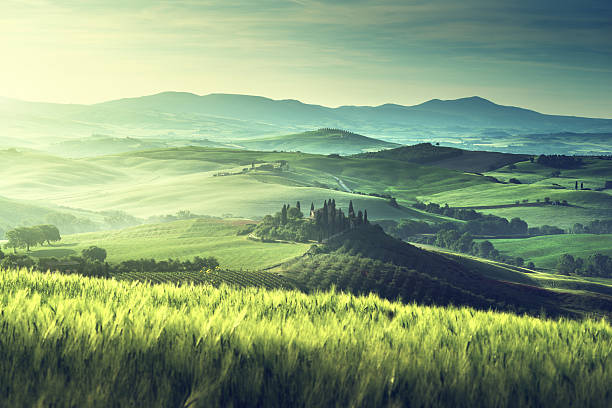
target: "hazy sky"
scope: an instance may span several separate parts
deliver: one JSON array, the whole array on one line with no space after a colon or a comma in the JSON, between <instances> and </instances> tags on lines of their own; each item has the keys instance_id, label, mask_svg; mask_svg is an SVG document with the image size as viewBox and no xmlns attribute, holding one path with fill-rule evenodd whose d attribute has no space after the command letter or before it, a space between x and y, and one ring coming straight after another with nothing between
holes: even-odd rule
<instances>
[{"instance_id":1,"label":"hazy sky","mask_svg":"<svg viewBox=\"0 0 612 408\"><path fill-rule=\"evenodd\" d=\"M190 0L0 0L0 95L29 100L88 103L171 90L189 91L200 94L217 92L253 94L280 99L288 98L331 106L347 104L372 105L386 103L415 104L433 98L447 99L478 95L502 104L522 106L550 113L612 118L612 1L519 0L507 1L483 0L383 0L373 1L345 0L321 1L299 0L208 1Z\"/></svg>"}]
</instances>

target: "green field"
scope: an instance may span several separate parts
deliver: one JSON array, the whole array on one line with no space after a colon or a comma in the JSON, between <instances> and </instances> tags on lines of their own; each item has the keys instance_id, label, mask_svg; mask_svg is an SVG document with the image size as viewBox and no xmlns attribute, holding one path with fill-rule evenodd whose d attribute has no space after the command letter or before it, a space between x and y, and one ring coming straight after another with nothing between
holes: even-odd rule
<instances>
[{"instance_id":1,"label":"green field","mask_svg":"<svg viewBox=\"0 0 612 408\"><path fill-rule=\"evenodd\" d=\"M170 258L184 260L199 256L215 256L223 268L236 269L259 269L271 266L299 256L308 250L309 244L291 243L264 243L247 239L244 235L238 237L237 233L245 224L254 222L247 220L233 220L193 219L159 224L144 225L120 230L68 235L63 236L61 243L51 247L37 247L29 254L34 257L60 257L80 254L81 250L93 245L106 249L109 262L119 262L130 259L151 258L159 260Z\"/></svg>"},{"instance_id":2,"label":"green field","mask_svg":"<svg viewBox=\"0 0 612 408\"><path fill-rule=\"evenodd\" d=\"M108 280L4 270L0 274L0 310L4 319L0 329L0 383L10 391L3 400L9 406L61 405L84 406L336 406L440 406L459 407L520 405L546 407L603 407L612 404L609 388L612 378L609 350L612 346L612 327L604 321L549 320L468 309L425 307L392 303L373 296L359 297L331 292L306 295L298 292L204 286L145 285Z\"/></svg>"},{"instance_id":3,"label":"green field","mask_svg":"<svg viewBox=\"0 0 612 408\"><path fill-rule=\"evenodd\" d=\"M558 260L562 254L569 254L580 257L585 258L594 253L600 253L605 255L612 256L612 234L603 234L599 235L591 234L563 234L565 235L543 236L535 237L524 239L496 239L490 240L493 244L502 254L521 257L528 261L534 262L538 267L547 268L555 268Z\"/></svg>"},{"instance_id":4,"label":"green field","mask_svg":"<svg viewBox=\"0 0 612 408\"><path fill-rule=\"evenodd\" d=\"M422 214L406 208L394 208L384 199L350 193L340 184L339 179L352 191L394 195L400 203L413 201L417 194L491 183L479 176L387 160L337 158L299 153L272 153L208 148L187 147L131 153L83 159L60 158L36 153L8 150L0 151L0 159L5 164L0 171L0 189L8 198L29 200L45 204L60 205L92 211L120 210L141 218L175 212L182 209L201 214L252 218L263 216L277 210L284 204L299 201L308 205L314 201L317 206L329 198L334 198L341 207L346 208L350 199L360 208L367 208L372 219L422 218ZM279 171L265 170L241 171L253 165L271 164L279 160L287 160L289 170ZM227 176L214 176L219 173L232 173Z\"/></svg>"},{"instance_id":5,"label":"green field","mask_svg":"<svg viewBox=\"0 0 612 408\"><path fill-rule=\"evenodd\" d=\"M506 208L483 209L479 211L507 218L519 217L527 221L530 226L552 225L567 229L577 223L585 224L594 219L609 219L612 206L612 195L605 191L583 190L575 191L575 180L585 182L585 188L602 188L606 181L612 179L612 162L608 160L587 159L583 168L572 170L562 170L560 176L552 177L553 168L543 166L529 161L516 163L516 169L511 170L507 167L485 174L505 181L515 177L524 184L484 184L443 191L433 194L424 194L417 197L424 202L446 203L458 207L511 205L518 201L528 200L529 203L544 202L546 197L553 201L567 201L570 206L551 206L531 207L521 206Z\"/></svg>"}]
</instances>

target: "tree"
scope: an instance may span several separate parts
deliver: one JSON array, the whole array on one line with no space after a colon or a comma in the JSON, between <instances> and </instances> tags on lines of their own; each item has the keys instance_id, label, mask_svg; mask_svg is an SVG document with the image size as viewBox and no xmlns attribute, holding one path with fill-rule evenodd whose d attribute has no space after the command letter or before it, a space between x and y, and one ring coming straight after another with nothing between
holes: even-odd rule
<instances>
[{"instance_id":1,"label":"tree","mask_svg":"<svg viewBox=\"0 0 612 408\"><path fill-rule=\"evenodd\" d=\"M297 201L296 206L297 209L301 211L301 206L300 201Z\"/></svg>"},{"instance_id":2,"label":"tree","mask_svg":"<svg viewBox=\"0 0 612 408\"><path fill-rule=\"evenodd\" d=\"M12 248L13 248L14 254L16 254L16 249L24 246L23 242L20 240L20 236L16 229L10 230L5 233L5 237L8 241L5 245L5 247Z\"/></svg>"},{"instance_id":3,"label":"tree","mask_svg":"<svg viewBox=\"0 0 612 408\"><path fill-rule=\"evenodd\" d=\"M102 262L106 259L107 253L105 249L97 247L98 246L90 246L90 247L82 250L82 257L91 261L97 261Z\"/></svg>"},{"instance_id":4,"label":"tree","mask_svg":"<svg viewBox=\"0 0 612 408\"><path fill-rule=\"evenodd\" d=\"M364 209L364 224L368 224L369 223L368 220L367 209Z\"/></svg>"},{"instance_id":5,"label":"tree","mask_svg":"<svg viewBox=\"0 0 612 408\"><path fill-rule=\"evenodd\" d=\"M513 218L512 218L509 225L513 233L518 234L527 234L528 230L528 224L524 221L521 219L517 217Z\"/></svg>"},{"instance_id":6,"label":"tree","mask_svg":"<svg viewBox=\"0 0 612 408\"><path fill-rule=\"evenodd\" d=\"M349 201L349 205L348 214L350 218L356 217L355 216L354 209L353 205L352 200Z\"/></svg>"},{"instance_id":7,"label":"tree","mask_svg":"<svg viewBox=\"0 0 612 408\"><path fill-rule=\"evenodd\" d=\"M47 243L49 246L51 242L56 242L61 240L61 238L59 230L56 226L46 224L48 225L42 225L38 226L39 228L42 232L44 239Z\"/></svg>"},{"instance_id":8,"label":"tree","mask_svg":"<svg viewBox=\"0 0 612 408\"><path fill-rule=\"evenodd\" d=\"M493 252L495 250L493 244L489 241L487 240L479 242L476 246L476 250L477 254L478 255L484 258L488 258Z\"/></svg>"},{"instance_id":9,"label":"tree","mask_svg":"<svg viewBox=\"0 0 612 408\"><path fill-rule=\"evenodd\" d=\"M564 275L568 275L575 272L576 268L576 263L573 256L569 254L563 254L559 259L557 265L557 269L560 273Z\"/></svg>"},{"instance_id":10,"label":"tree","mask_svg":"<svg viewBox=\"0 0 612 408\"><path fill-rule=\"evenodd\" d=\"M40 243L44 241L42 233L39 228L33 227L22 227L14 229L17 230L18 240L21 244L21 247L26 247L26 251L30 251L30 246L35 246Z\"/></svg>"},{"instance_id":11,"label":"tree","mask_svg":"<svg viewBox=\"0 0 612 408\"><path fill-rule=\"evenodd\" d=\"M287 210L287 218L290 219L299 219L303 218L303 213L296 207L292 207Z\"/></svg>"},{"instance_id":12,"label":"tree","mask_svg":"<svg viewBox=\"0 0 612 408\"><path fill-rule=\"evenodd\" d=\"M287 223L287 206L285 205L283 205L281 212L281 224L284 225Z\"/></svg>"}]
</instances>

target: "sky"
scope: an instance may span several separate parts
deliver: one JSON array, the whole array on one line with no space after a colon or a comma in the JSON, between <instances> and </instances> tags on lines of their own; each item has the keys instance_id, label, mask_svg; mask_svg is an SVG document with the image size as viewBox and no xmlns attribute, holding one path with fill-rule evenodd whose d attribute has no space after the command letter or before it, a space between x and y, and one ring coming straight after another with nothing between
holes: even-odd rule
<instances>
[{"instance_id":1,"label":"sky","mask_svg":"<svg viewBox=\"0 0 612 408\"><path fill-rule=\"evenodd\" d=\"M11 98L62 103L93 103L166 91L186 91L199 94L228 93L259 95L279 99L294 99L327 106L397 104L412 105L434 98L451 99L477 95L501 104L525 107L545 113L612 118L612 1L522 0L506 1L484 0L318 0L222 0L0 0L0 95Z\"/></svg>"}]
</instances>

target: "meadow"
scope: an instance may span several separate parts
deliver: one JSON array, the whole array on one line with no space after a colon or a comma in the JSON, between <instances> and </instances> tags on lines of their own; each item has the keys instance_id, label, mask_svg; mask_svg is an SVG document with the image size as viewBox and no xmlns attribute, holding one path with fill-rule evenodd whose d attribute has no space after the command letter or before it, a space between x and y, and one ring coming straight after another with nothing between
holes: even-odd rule
<instances>
[{"instance_id":1,"label":"meadow","mask_svg":"<svg viewBox=\"0 0 612 408\"><path fill-rule=\"evenodd\" d=\"M494 239L490 240L497 249L504 254L515 256L520 256L526 260L534 262L538 267L554 269L561 255L566 254L585 258L594 253L600 253L608 256L612 255L612 234L564 234L562 235L533 237L525 239Z\"/></svg>"},{"instance_id":2,"label":"meadow","mask_svg":"<svg viewBox=\"0 0 612 408\"><path fill-rule=\"evenodd\" d=\"M407 406L477 407L482 406L600 407L610 405L612 327L605 320L551 320L461 308L426 307L389 302L373 296L359 297L330 291L307 295L292 291L229 287L152 285L21 271L0 272L0 309L4 320L0 326L0 380L2 397L8 406L62 405L79 406Z\"/></svg>"},{"instance_id":3,"label":"meadow","mask_svg":"<svg viewBox=\"0 0 612 408\"><path fill-rule=\"evenodd\" d=\"M405 207L396 208L388 204L388 200L349 192L339 183L338 178L352 191L393 195L401 202L411 202L418 192L435 192L488 182L483 177L388 160L373 160L331 157L301 153L261 152L195 147L173 148L81 159L60 158L39 153L10 150L0 151L0 159L5 165L0 172L0 189L7 198L18 200L29 200L91 211L120 210L141 218L175 212L180 209L213 216L260 217L275 211L284 204L299 201L308 205L313 201L319 206L325 199L334 198L341 207L346 208L351 199L361 208L367 208L372 218L384 219L419 218L423 216ZM253 164L270 164L282 160L288 161L288 171L257 170L242 172ZM220 173L233 173L233 175L216 176Z\"/></svg>"},{"instance_id":4,"label":"meadow","mask_svg":"<svg viewBox=\"0 0 612 408\"><path fill-rule=\"evenodd\" d=\"M107 261L115 263L131 259L150 258L159 260L171 258L185 260L191 259L197 256L216 257L222 267L236 270L245 269L255 270L269 267L299 256L308 250L309 244L293 243L264 243L247 239L247 235L237 235L237 233L253 220L222 220L197 218L157 224L147 224L119 230L67 235L63 236L61 242L52 246L37 247L28 254L33 257L61 257L81 254L82 250L91 246L97 246L107 250Z\"/></svg>"}]
</instances>

